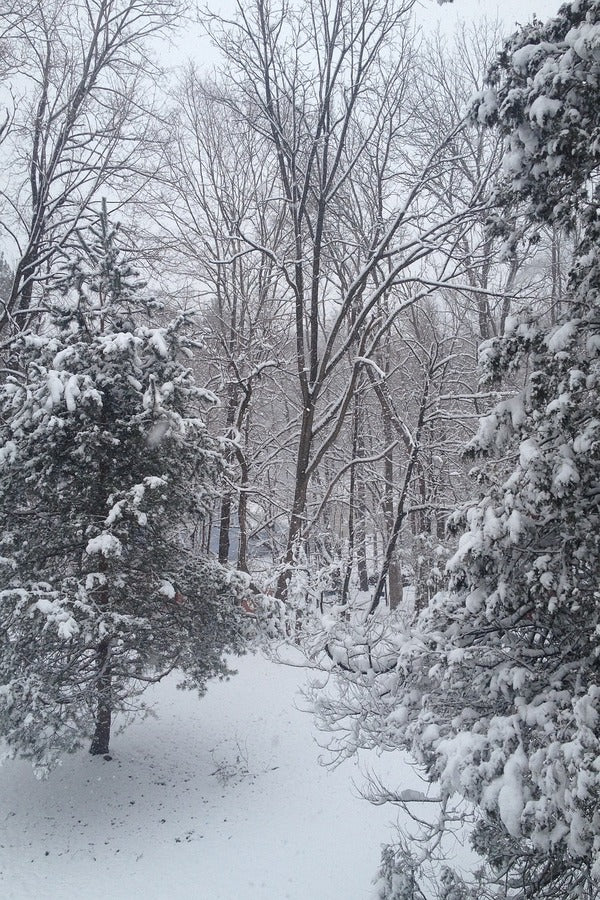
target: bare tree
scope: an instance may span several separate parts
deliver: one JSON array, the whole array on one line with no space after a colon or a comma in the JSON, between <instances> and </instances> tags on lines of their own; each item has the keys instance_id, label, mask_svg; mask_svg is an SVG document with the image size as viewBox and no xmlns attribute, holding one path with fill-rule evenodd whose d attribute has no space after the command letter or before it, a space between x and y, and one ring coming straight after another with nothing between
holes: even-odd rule
<instances>
[{"instance_id":1,"label":"bare tree","mask_svg":"<svg viewBox=\"0 0 600 900\"><path fill-rule=\"evenodd\" d=\"M207 13L206 25L223 54L232 89L223 100L264 141L277 168L278 184L271 201L282 209L286 228L277 243L261 245L240 227L238 237L262 259L270 259L285 277L294 324L295 368L298 397L298 429L293 478L294 486L284 560L277 593L284 596L296 549L304 534L310 482L326 455L341 436L359 380L391 323L401 311L438 287L422 275L423 260L438 255L437 279L445 282L450 274L445 261L458 244L457 230L466 230L472 217L481 214L483 180L451 212L441 210L429 186L433 177L449 164L453 139L461 124L434 142L426 156L414 156L413 122L417 98L412 88L414 56L410 25L412 1L372 0L351 3L305 0L278 8L267 0L255 0L250 4L239 4L235 22ZM377 167L381 194L361 207L362 234L351 233L345 220L349 197L361 205L366 196L369 176ZM405 289L396 295L388 319L382 323L380 300L401 284Z\"/></svg>"},{"instance_id":2,"label":"bare tree","mask_svg":"<svg viewBox=\"0 0 600 900\"><path fill-rule=\"evenodd\" d=\"M147 50L148 38L174 23L178 10L174 0L29 0L24 4L4 4L0 12L4 24L3 38L11 48L12 62L8 86L14 95L10 132L3 148L3 176L0 186L0 226L13 244L12 253L17 259L11 293L0 314L0 328L23 326L32 315L36 284L42 284L56 254L60 252L102 192L121 204L139 188L140 181L152 173L151 152L161 135L153 114L154 99L146 77L153 69Z\"/></svg>"},{"instance_id":3,"label":"bare tree","mask_svg":"<svg viewBox=\"0 0 600 900\"><path fill-rule=\"evenodd\" d=\"M287 377L282 363L288 353L290 326L283 276L271 258L259 259L240 237L240 229L259 244L277 244L281 239L283 220L279 208L271 203L276 179L270 159L264 154L263 142L224 101L228 87L200 77L194 68L189 68L173 91L171 118L173 125L172 140L166 145L159 175L149 193L148 208L159 221L152 227L161 269L171 283L174 303L183 292L187 304L194 304L200 311L200 346L196 360L205 380L221 396L220 425L230 438L231 483L224 488L217 517L219 559L226 562L234 553L237 542L237 566L247 570L248 543L254 527L261 528L272 518L272 487L264 477L276 470L272 455L275 417L267 414L268 406L277 406L273 380L276 373L279 389ZM269 401L260 399L266 392Z\"/></svg>"}]
</instances>

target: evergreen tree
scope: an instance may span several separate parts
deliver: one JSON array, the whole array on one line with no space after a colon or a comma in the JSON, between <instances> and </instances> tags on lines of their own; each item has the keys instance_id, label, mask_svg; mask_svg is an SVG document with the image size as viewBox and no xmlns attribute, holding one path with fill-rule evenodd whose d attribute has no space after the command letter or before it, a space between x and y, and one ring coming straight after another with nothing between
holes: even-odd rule
<instances>
[{"instance_id":1,"label":"evergreen tree","mask_svg":"<svg viewBox=\"0 0 600 900\"><path fill-rule=\"evenodd\" d=\"M237 575L196 554L185 537L186 528L198 522L214 499L222 459L218 443L210 437L200 413L215 397L195 385L187 360L184 316L158 328L145 323L149 311L141 284L119 251L116 230L111 228L104 210L82 253L68 263L50 294L51 311L43 334L25 333L15 338L14 350L22 374L12 374L0 389L0 731L11 751L31 759L42 770L92 736L91 753L108 753L112 713L138 708L144 688L176 667L184 673L184 685L203 691L209 677L228 674L223 653L242 651L244 642L239 604L243 586Z\"/></svg>"},{"instance_id":2,"label":"evergreen tree","mask_svg":"<svg viewBox=\"0 0 600 900\"><path fill-rule=\"evenodd\" d=\"M346 727L346 746L407 747L425 767L444 808L454 794L469 800L478 814L472 844L488 861L488 886L480 896L571 900L600 895L600 197L597 174L600 158L600 0L575 0L545 25L536 21L509 39L490 75L489 88L475 101L473 116L483 125L501 128L509 144L495 228L504 230L509 247L522 237L506 225L517 217L528 233L544 224L572 230L576 238L575 257L560 320L554 325L534 320L509 323L504 336L482 345L483 378L490 386L518 376L524 387L485 417L468 451L478 461L479 497L455 517L453 526L463 533L449 567L450 589L434 597L410 634L389 635L381 651L371 638L370 671L344 674L344 718L338 700L319 701L325 727ZM405 806L402 792L388 797Z\"/></svg>"},{"instance_id":3,"label":"evergreen tree","mask_svg":"<svg viewBox=\"0 0 600 900\"><path fill-rule=\"evenodd\" d=\"M489 89L475 101L474 114L482 124L498 126L509 139L504 181L498 192L501 225L511 245L519 236L505 226L516 211L530 228L549 225L575 230L578 240L561 320L552 327L536 320L509 323L504 336L481 347L484 381L493 384L515 372L526 373L523 391L498 405L483 421L469 452L491 459L480 469L481 498L456 517L456 526L465 529L450 567L451 589L428 610L420 624L429 682L409 728L411 741L446 794L456 791L475 803L481 815L473 837L474 845L506 880L508 896L568 898L597 896L600 886L600 486L600 196L595 177L600 159L600 92L599 87L600 1L579 0L565 5L549 23L534 22L509 40L491 73ZM417 664L423 686L423 659ZM415 674L414 647L409 668Z\"/></svg>"}]
</instances>

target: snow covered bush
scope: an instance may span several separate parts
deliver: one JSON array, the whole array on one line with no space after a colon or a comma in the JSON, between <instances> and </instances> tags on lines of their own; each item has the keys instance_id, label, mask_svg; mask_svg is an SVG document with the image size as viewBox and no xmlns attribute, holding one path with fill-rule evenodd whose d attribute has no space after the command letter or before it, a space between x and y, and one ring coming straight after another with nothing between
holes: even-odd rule
<instances>
[{"instance_id":1,"label":"snow covered bush","mask_svg":"<svg viewBox=\"0 0 600 900\"><path fill-rule=\"evenodd\" d=\"M413 862L408 853L402 848L394 848L386 845L382 852L381 867L379 871L376 885L377 893L377 900L418 900L419 896L423 896L420 891Z\"/></svg>"},{"instance_id":2,"label":"snow covered bush","mask_svg":"<svg viewBox=\"0 0 600 900\"><path fill-rule=\"evenodd\" d=\"M15 337L11 352L17 364L0 389L0 732L10 752L22 754L42 770L93 734L91 753L107 753L112 713L136 709L145 686L175 668L183 671L186 685L203 691L208 678L228 673L222 654L243 650L244 638L239 602L245 589L241 577L196 554L181 535L202 517L214 497L222 462L219 444L208 434L200 411L215 398L195 384L187 359L184 316L159 327L150 326L142 286L117 249L116 233L103 213L96 231L85 238L85 251L70 261L49 296L51 312L38 333L28 331Z\"/></svg>"},{"instance_id":3,"label":"snow covered bush","mask_svg":"<svg viewBox=\"0 0 600 900\"><path fill-rule=\"evenodd\" d=\"M437 880L433 881L421 877L421 867L404 841L395 846L389 845L383 848L380 868L376 882L377 900L434 900L487 900L479 885L475 887L469 887L460 876L447 867L443 867Z\"/></svg>"}]
</instances>

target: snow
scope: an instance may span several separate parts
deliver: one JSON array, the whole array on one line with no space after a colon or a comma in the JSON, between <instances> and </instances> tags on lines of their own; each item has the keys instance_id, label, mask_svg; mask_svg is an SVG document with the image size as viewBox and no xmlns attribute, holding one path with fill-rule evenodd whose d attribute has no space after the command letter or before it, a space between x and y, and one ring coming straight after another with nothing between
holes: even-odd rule
<instances>
[{"instance_id":1,"label":"snow","mask_svg":"<svg viewBox=\"0 0 600 900\"><path fill-rule=\"evenodd\" d=\"M105 336L101 336L99 342L101 346L104 356L126 354L133 348L139 347L141 343L141 339L137 336L129 332L119 332Z\"/></svg>"},{"instance_id":2,"label":"snow","mask_svg":"<svg viewBox=\"0 0 600 900\"><path fill-rule=\"evenodd\" d=\"M523 525L522 518L519 511L515 509L513 509L510 514L507 521L508 534L512 543L518 543L521 537L523 530Z\"/></svg>"},{"instance_id":3,"label":"snow","mask_svg":"<svg viewBox=\"0 0 600 900\"><path fill-rule=\"evenodd\" d=\"M566 458L561 461L553 478L553 484L559 491L566 485L576 483L581 479L574 463L571 459Z\"/></svg>"},{"instance_id":4,"label":"snow","mask_svg":"<svg viewBox=\"0 0 600 900\"><path fill-rule=\"evenodd\" d=\"M135 724L112 740L113 761L90 756L84 750L66 759L47 781L37 781L28 763L8 760L0 769L3 829L0 839L0 896L5 900L45 898L104 900L108 892L113 900L184 900L203 897L218 900L367 900L375 895L372 880L379 865L380 845L392 839L393 808L374 806L358 796L365 767L392 781L394 789L412 791L420 784L396 752L381 759L369 754L329 771L318 764L320 753L311 716L297 707L303 703L298 691L307 678L303 668L278 665L256 656L234 661L240 673L228 682L212 682L204 699L176 689L174 678L150 690L157 716Z\"/></svg>"},{"instance_id":5,"label":"snow","mask_svg":"<svg viewBox=\"0 0 600 900\"><path fill-rule=\"evenodd\" d=\"M165 596L170 599L174 599L176 595L176 590L172 583L166 580L162 580L159 588L159 592Z\"/></svg>"},{"instance_id":6,"label":"snow","mask_svg":"<svg viewBox=\"0 0 600 900\"><path fill-rule=\"evenodd\" d=\"M600 59L600 25L596 23L585 22L577 27L573 27L565 36L565 43L573 48L576 54L582 59L591 57L595 60Z\"/></svg>"},{"instance_id":7,"label":"snow","mask_svg":"<svg viewBox=\"0 0 600 900\"><path fill-rule=\"evenodd\" d=\"M78 376L72 375L68 380L65 386L65 392L64 394L66 407L69 412L75 412L77 404L77 399L80 395L79 380Z\"/></svg>"},{"instance_id":8,"label":"snow","mask_svg":"<svg viewBox=\"0 0 600 900\"><path fill-rule=\"evenodd\" d=\"M529 116L530 120L535 122L539 127L543 127L547 118L552 118L558 113L562 106L562 101L553 99L543 96L538 96L532 103L529 110Z\"/></svg>"},{"instance_id":9,"label":"snow","mask_svg":"<svg viewBox=\"0 0 600 900\"><path fill-rule=\"evenodd\" d=\"M161 488L167 486L167 481L165 477L152 476L148 476L144 478L144 485L152 490Z\"/></svg>"},{"instance_id":10,"label":"snow","mask_svg":"<svg viewBox=\"0 0 600 900\"><path fill-rule=\"evenodd\" d=\"M106 557L113 556L120 556L122 552L122 547L121 543L117 537L108 533L103 533L89 540L86 547L85 551L88 555L101 554Z\"/></svg>"},{"instance_id":11,"label":"snow","mask_svg":"<svg viewBox=\"0 0 600 900\"><path fill-rule=\"evenodd\" d=\"M17 457L17 449L16 445L13 441L9 440L0 447L0 467L5 464L13 464Z\"/></svg>"},{"instance_id":12,"label":"snow","mask_svg":"<svg viewBox=\"0 0 600 900\"><path fill-rule=\"evenodd\" d=\"M512 65L515 70L516 71L522 74L526 74L529 66L540 50L540 44L527 44L514 52L512 56Z\"/></svg>"},{"instance_id":13,"label":"snow","mask_svg":"<svg viewBox=\"0 0 600 900\"><path fill-rule=\"evenodd\" d=\"M57 630L60 637L66 640L71 638L78 633L79 627L77 623L70 613L61 607L61 603L47 597L41 597L33 604L32 609L36 609L47 617L49 623L53 623L57 625Z\"/></svg>"},{"instance_id":14,"label":"snow","mask_svg":"<svg viewBox=\"0 0 600 900\"><path fill-rule=\"evenodd\" d=\"M165 337L166 333L164 329L149 329L147 332L150 346L154 349L158 356L166 359L169 355L169 349Z\"/></svg>"},{"instance_id":15,"label":"snow","mask_svg":"<svg viewBox=\"0 0 600 900\"><path fill-rule=\"evenodd\" d=\"M168 420L160 420L151 427L147 436L147 443L152 448L156 447L163 439L167 433L170 426Z\"/></svg>"},{"instance_id":16,"label":"snow","mask_svg":"<svg viewBox=\"0 0 600 900\"><path fill-rule=\"evenodd\" d=\"M63 384L58 374L54 371L49 371L47 381L49 396L48 404L50 408L54 405L60 404L63 396Z\"/></svg>"},{"instance_id":17,"label":"snow","mask_svg":"<svg viewBox=\"0 0 600 900\"><path fill-rule=\"evenodd\" d=\"M507 761L504 767L504 779L498 795L498 808L500 816L509 834L516 838L521 837L521 817L525 804L523 794L522 773L527 767L527 760L523 751L520 747Z\"/></svg>"},{"instance_id":18,"label":"snow","mask_svg":"<svg viewBox=\"0 0 600 900\"><path fill-rule=\"evenodd\" d=\"M568 321L555 329L546 340L546 344L551 352L556 352L561 351L567 348L576 335L578 323L574 321Z\"/></svg>"},{"instance_id":19,"label":"snow","mask_svg":"<svg viewBox=\"0 0 600 900\"><path fill-rule=\"evenodd\" d=\"M491 89L487 89L477 94L473 101L477 103L477 118L479 123L483 124L490 119L495 113L497 109L497 100L495 91Z\"/></svg>"},{"instance_id":20,"label":"snow","mask_svg":"<svg viewBox=\"0 0 600 900\"><path fill-rule=\"evenodd\" d=\"M527 438L526 440L522 441L519 447L519 460L521 467L525 469L528 468L531 463L539 458L540 454L539 448L533 438Z\"/></svg>"}]
</instances>

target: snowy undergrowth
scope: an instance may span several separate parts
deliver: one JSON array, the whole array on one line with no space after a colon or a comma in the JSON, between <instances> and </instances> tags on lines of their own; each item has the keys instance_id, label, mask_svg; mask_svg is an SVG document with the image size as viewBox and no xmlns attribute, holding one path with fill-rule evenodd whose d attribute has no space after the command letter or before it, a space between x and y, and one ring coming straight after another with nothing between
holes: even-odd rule
<instances>
[{"instance_id":1,"label":"snowy undergrowth","mask_svg":"<svg viewBox=\"0 0 600 900\"><path fill-rule=\"evenodd\" d=\"M364 754L331 771L319 765L320 750L311 716L298 708L303 702L299 690L307 680L304 668L274 664L256 656L233 661L240 673L228 682L210 684L207 695L200 700L191 692L175 690L175 679L152 688L148 698L155 704L156 716L134 724L113 740L113 759L110 763L81 752L67 757L47 781L37 781L29 764L8 760L0 770L0 895L7 900L104 899L108 889L113 900L187 900L368 900L376 895L372 880L379 864L381 844L393 838L394 808L372 806L358 796L367 768L387 782L403 788L415 787L415 775L397 754Z\"/></svg>"}]
</instances>

